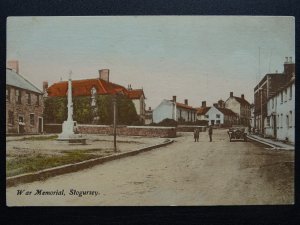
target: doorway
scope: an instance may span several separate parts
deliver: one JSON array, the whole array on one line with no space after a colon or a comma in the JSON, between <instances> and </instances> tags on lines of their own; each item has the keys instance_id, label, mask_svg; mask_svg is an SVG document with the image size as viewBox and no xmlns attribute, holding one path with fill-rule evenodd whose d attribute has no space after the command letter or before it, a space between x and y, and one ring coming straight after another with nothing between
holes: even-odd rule
<instances>
[{"instance_id":1,"label":"doorway","mask_svg":"<svg viewBox=\"0 0 300 225\"><path fill-rule=\"evenodd\" d=\"M43 133L43 118L39 117L38 120L38 133Z\"/></svg>"}]
</instances>

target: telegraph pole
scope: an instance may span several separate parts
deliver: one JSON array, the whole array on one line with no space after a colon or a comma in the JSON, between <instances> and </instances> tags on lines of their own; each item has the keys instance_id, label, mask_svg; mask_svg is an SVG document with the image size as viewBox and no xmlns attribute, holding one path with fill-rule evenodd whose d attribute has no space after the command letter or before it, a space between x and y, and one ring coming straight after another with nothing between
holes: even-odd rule
<instances>
[{"instance_id":1,"label":"telegraph pole","mask_svg":"<svg viewBox=\"0 0 300 225\"><path fill-rule=\"evenodd\" d=\"M115 153L117 151L116 140L116 107L117 95L114 95L113 102L113 127L114 143L114 149Z\"/></svg>"}]
</instances>

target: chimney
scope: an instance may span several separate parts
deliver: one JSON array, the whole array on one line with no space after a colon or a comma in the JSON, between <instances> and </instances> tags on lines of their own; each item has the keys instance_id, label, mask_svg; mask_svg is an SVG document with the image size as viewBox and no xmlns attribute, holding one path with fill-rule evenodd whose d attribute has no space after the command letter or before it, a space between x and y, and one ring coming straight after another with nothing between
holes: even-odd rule
<instances>
[{"instance_id":1,"label":"chimney","mask_svg":"<svg viewBox=\"0 0 300 225\"><path fill-rule=\"evenodd\" d=\"M109 82L109 69L101 69L103 70L99 70L99 79L106 80L104 81Z\"/></svg>"},{"instance_id":2,"label":"chimney","mask_svg":"<svg viewBox=\"0 0 300 225\"><path fill-rule=\"evenodd\" d=\"M48 83L49 82L45 81L43 83L43 92L46 93L48 88Z\"/></svg>"},{"instance_id":3,"label":"chimney","mask_svg":"<svg viewBox=\"0 0 300 225\"><path fill-rule=\"evenodd\" d=\"M184 102L185 105L188 105L188 99L185 99Z\"/></svg>"},{"instance_id":4,"label":"chimney","mask_svg":"<svg viewBox=\"0 0 300 225\"><path fill-rule=\"evenodd\" d=\"M218 104L216 103L213 104L214 107L218 107Z\"/></svg>"},{"instance_id":5,"label":"chimney","mask_svg":"<svg viewBox=\"0 0 300 225\"><path fill-rule=\"evenodd\" d=\"M7 66L6 67L13 70L17 73L19 74L19 64L18 60L10 60L7 62Z\"/></svg>"},{"instance_id":6,"label":"chimney","mask_svg":"<svg viewBox=\"0 0 300 225\"><path fill-rule=\"evenodd\" d=\"M151 107L150 108L149 106L148 111L151 111Z\"/></svg>"},{"instance_id":7,"label":"chimney","mask_svg":"<svg viewBox=\"0 0 300 225\"><path fill-rule=\"evenodd\" d=\"M295 72L295 63L292 62L292 57L289 57L290 59L288 62L288 58L287 56L286 58L286 62L284 64L284 73L286 77L286 80L290 80L293 75Z\"/></svg>"},{"instance_id":8,"label":"chimney","mask_svg":"<svg viewBox=\"0 0 300 225\"><path fill-rule=\"evenodd\" d=\"M244 99L244 94L241 94L241 98Z\"/></svg>"},{"instance_id":9,"label":"chimney","mask_svg":"<svg viewBox=\"0 0 300 225\"><path fill-rule=\"evenodd\" d=\"M173 96L173 100L171 101L176 102L176 96Z\"/></svg>"},{"instance_id":10,"label":"chimney","mask_svg":"<svg viewBox=\"0 0 300 225\"><path fill-rule=\"evenodd\" d=\"M286 60L285 63L288 63L288 57L285 57Z\"/></svg>"},{"instance_id":11,"label":"chimney","mask_svg":"<svg viewBox=\"0 0 300 225\"><path fill-rule=\"evenodd\" d=\"M206 107L206 101L202 101L202 107Z\"/></svg>"},{"instance_id":12,"label":"chimney","mask_svg":"<svg viewBox=\"0 0 300 225\"><path fill-rule=\"evenodd\" d=\"M233 92L230 92L230 97L233 97Z\"/></svg>"}]
</instances>

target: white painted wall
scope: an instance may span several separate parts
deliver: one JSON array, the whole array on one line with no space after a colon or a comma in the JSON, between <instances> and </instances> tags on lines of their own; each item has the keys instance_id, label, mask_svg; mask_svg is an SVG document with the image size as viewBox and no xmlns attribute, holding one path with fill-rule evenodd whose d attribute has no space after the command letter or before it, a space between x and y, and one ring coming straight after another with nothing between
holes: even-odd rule
<instances>
[{"instance_id":1,"label":"white painted wall","mask_svg":"<svg viewBox=\"0 0 300 225\"><path fill-rule=\"evenodd\" d=\"M234 98L233 97L229 97L226 101L225 104L225 108L231 109L234 113L236 113L240 116L241 111L241 107L239 102Z\"/></svg>"},{"instance_id":2,"label":"white painted wall","mask_svg":"<svg viewBox=\"0 0 300 225\"><path fill-rule=\"evenodd\" d=\"M208 118L205 119L209 121L209 125L212 125L212 120L214 120L214 124L216 125L220 124L224 124L224 114L218 110L218 109L213 106L208 110L209 111L205 114L208 115ZM217 123L217 120L221 121L219 122L221 123ZM217 116L218 114L220 117L219 119Z\"/></svg>"},{"instance_id":3,"label":"white painted wall","mask_svg":"<svg viewBox=\"0 0 300 225\"><path fill-rule=\"evenodd\" d=\"M268 101L267 106L268 113L268 117L270 117L270 123L268 124L267 120L269 119L265 118L265 132L266 136L275 138L274 135L274 129L278 129L277 130L277 135L276 139L280 140L284 140L288 138L290 142L294 143L295 141L295 87L294 83L282 91L283 95L283 101L281 101L281 91L275 96ZM276 115L276 128L274 126L272 115ZM292 88L292 95L290 99L290 88Z\"/></svg>"},{"instance_id":4,"label":"white painted wall","mask_svg":"<svg viewBox=\"0 0 300 225\"><path fill-rule=\"evenodd\" d=\"M153 111L153 121L154 123L158 123L167 118L171 119L175 119L176 117L174 110L176 111L176 106L172 101L168 100L163 100Z\"/></svg>"}]
</instances>

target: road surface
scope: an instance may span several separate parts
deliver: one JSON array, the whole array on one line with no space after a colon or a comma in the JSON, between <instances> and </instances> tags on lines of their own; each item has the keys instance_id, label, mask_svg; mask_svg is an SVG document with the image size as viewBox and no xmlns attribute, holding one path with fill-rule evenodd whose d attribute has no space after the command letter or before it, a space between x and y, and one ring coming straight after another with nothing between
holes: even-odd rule
<instances>
[{"instance_id":1,"label":"road surface","mask_svg":"<svg viewBox=\"0 0 300 225\"><path fill-rule=\"evenodd\" d=\"M19 205L44 206L52 205L59 206L90 206L133 205L137 206L144 205L225 205L294 204L294 151L274 150L267 149L263 146L252 142L229 142L226 130L214 130L213 142L209 142L208 133L200 133L199 142L194 142L192 133L182 133L180 137L176 138L173 144L134 156L105 163L79 172L67 174L40 181L13 187L7 189L7 206L13 206ZM21 195L17 195L18 190L23 191Z\"/></svg>"}]
</instances>

